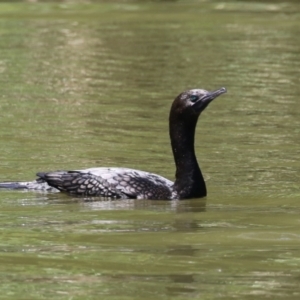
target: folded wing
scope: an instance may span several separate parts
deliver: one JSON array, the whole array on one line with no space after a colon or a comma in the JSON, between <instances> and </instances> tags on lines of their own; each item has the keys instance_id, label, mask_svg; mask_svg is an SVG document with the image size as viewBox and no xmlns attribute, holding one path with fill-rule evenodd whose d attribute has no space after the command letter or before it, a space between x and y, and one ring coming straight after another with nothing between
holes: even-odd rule
<instances>
[{"instance_id":1,"label":"folded wing","mask_svg":"<svg viewBox=\"0 0 300 300\"><path fill-rule=\"evenodd\" d=\"M161 176L146 172L124 168L90 168L90 169L70 171L58 171L46 173L38 173L37 176L46 182L51 186L72 195L99 196L109 198L125 198L148 199L171 199L173 182Z\"/></svg>"}]
</instances>

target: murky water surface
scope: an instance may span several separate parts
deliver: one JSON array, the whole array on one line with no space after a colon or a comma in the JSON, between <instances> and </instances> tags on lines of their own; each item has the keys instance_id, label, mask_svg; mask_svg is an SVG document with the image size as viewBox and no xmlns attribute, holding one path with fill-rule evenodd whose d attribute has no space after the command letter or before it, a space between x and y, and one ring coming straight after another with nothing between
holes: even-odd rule
<instances>
[{"instance_id":1,"label":"murky water surface","mask_svg":"<svg viewBox=\"0 0 300 300\"><path fill-rule=\"evenodd\" d=\"M51 3L0 3L0 140L0 180L34 179L34 172L100 166L122 166L155 172L172 179L174 170L168 135L168 114L172 99L184 89L195 88L214 89L226 85L228 94L216 100L201 116L196 133L196 151L208 185L208 198L178 202L150 201L86 201L61 194L38 194L14 191L0 191L0 294L5 299L300 299L300 166L299 157L300 123L299 80L300 58L300 2L270 1L165 1L148 2L108 1L80 2L71 1Z\"/></svg>"}]
</instances>

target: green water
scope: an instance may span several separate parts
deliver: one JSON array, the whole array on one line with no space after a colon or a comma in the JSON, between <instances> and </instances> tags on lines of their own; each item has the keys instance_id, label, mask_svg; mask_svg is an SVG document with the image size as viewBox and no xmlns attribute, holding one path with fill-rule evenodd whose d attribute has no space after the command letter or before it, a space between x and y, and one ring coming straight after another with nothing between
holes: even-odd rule
<instances>
[{"instance_id":1,"label":"green water","mask_svg":"<svg viewBox=\"0 0 300 300\"><path fill-rule=\"evenodd\" d=\"M0 3L0 180L32 180L36 172L60 169L76 169L97 166L121 166L155 172L173 180L174 170L168 134L168 115L171 102L176 95L188 88L216 89L224 85L229 91L210 105L199 120L196 136L196 152L207 183L208 198L176 202L132 200L112 201L86 201L61 194L43 194L14 191L0 191L0 299L300 299L300 172L299 151L300 129L299 74L300 62L299 1L259 1L68 1L36 3Z\"/></svg>"}]
</instances>

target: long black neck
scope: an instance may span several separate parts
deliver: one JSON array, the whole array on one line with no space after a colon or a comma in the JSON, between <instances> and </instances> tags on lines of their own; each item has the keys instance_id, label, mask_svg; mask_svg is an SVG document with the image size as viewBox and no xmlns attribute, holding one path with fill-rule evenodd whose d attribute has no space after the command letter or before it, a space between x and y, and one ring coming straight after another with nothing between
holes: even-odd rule
<instances>
[{"instance_id":1,"label":"long black neck","mask_svg":"<svg viewBox=\"0 0 300 300\"><path fill-rule=\"evenodd\" d=\"M187 118L187 119L171 114L170 115L170 125L169 129L173 153L176 166L176 179L174 185L174 189L180 199L187 198L192 198L203 197L207 195L205 182L197 161L194 148L194 139L196 126L198 117Z\"/></svg>"}]
</instances>

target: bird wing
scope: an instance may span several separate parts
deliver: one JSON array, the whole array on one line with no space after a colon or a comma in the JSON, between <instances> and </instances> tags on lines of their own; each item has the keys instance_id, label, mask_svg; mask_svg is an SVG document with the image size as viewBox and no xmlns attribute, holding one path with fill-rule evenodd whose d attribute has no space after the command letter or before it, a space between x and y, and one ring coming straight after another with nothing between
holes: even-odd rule
<instances>
[{"instance_id":1,"label":"bird wing","mask_svg":"<svg viewBox=\"0 0 300 300\"><path fill-rule=\"evenodd\" d=\"M58 171L46 173L39 173L36 175L44 180L51 186L74 195L98 196L112 198L127 198L150 199L168 199L171 197L171 193L173 182L161 176L154 174L137 170L125 168L89 168L91 169L68 171Z\"/></svg>"}]
</instances>

